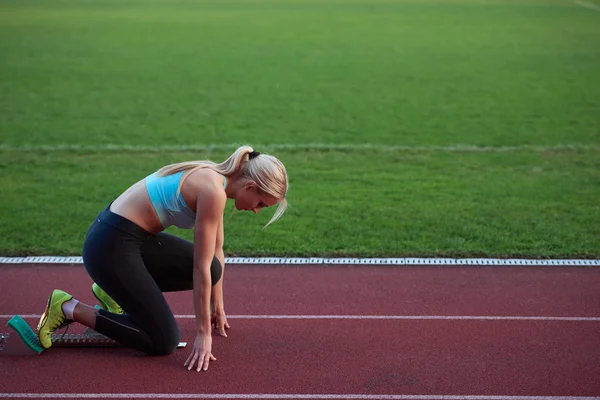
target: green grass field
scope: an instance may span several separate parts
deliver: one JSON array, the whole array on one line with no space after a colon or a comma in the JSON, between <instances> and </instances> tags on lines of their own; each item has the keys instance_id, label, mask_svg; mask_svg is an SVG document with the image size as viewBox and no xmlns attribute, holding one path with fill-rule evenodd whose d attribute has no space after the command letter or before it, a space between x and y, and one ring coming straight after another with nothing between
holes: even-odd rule
<instances>
[{"instance_id":1,"label":"green grass field","mask_svg":"<svg viewBox=\"0 0 600 400\"><path fill-rule=\"evenodd\" d=\"M138 0L0 0L0 180L1 194L0 255L79 255L86 230L97 213L131 184L167 163L191 159L223 160L237 145L248 143L285 161L290 177L290 211L272 227L262 230L271 213L257 216L225 210L226 255L441 256L600 257L600 11L565 0L358 0L204 1ZM170 228L171 232L191 239L190 232Z\"/></svg>"}]
</instances>

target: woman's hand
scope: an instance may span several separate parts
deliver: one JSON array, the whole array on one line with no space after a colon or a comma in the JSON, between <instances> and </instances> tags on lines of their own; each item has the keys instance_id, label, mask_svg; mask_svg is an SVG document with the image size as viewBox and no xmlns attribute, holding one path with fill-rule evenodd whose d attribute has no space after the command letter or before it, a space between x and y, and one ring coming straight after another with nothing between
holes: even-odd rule
<instances>
[{"instance_id":1,"label":"woman's hand","mask_svg":"<svg viewBox=\"0 0 600 400\"><path fill-rule=\"evenodd\" d=\"M197 366L196 370L199 372L201 369L205 371L207 370L209 365L209 361L216 361L216 358L212 354L211 350L212 346L212 337L209 332L209 334L198 333L194 342L194 346L192 352L184 364L184 367L188 367L188 370L191 370L197 362Z\"/></svg>"},{"instance_id":2,"label":"woman's hand","mask_svg":"<svg viewBox=\"0 0 600 400\"><path fill-rule=\"evenodd\" d=\"M214 328L219 330L220 335L227 338L226 329L231 329L227 321L226 315L224 310L218 311L213 310L211 318L211 323L214 327Z\"/></svg>"}]
</instances>

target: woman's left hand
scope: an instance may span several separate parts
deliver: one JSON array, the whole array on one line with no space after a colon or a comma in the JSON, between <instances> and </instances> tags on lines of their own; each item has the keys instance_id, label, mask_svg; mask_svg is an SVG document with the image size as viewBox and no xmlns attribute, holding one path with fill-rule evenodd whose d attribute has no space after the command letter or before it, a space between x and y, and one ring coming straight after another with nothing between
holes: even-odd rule
<instances>
[{"instance_id":1,"label":"woman's left hand","mask_svg":"<svg viewBox=\"0 0 600 400\"><path fill-rule=\"evenodd\" d=\"M214 328L219 330L219 334L224 337L227 337L226 330L226 329L230 329L230 325L228 324L225 312L224 313L224 310L221 311L213 312L211 319L211 322L214 327Z\"/></svg>"}]
</instances>

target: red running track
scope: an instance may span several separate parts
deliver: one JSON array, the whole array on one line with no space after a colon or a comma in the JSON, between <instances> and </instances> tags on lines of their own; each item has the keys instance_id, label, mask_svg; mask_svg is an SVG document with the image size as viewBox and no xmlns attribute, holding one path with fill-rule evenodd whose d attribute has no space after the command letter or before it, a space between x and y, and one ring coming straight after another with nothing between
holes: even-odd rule
<instances>
[{"instance_id":1,"label":"red running track","mask_svg":"<svg viewBox=\"0 0 600 400\"><path fill-rule=\"evenodd\" d=\"M426 400L438 398L455 399L465 396L502 396L494 399L518 400L525 396L544 398L584 396L600 399L600 268L587 267L333 266L229 266L225 275L225 304L231 326L228 339L214 335L213 350L218 359L206 372L187 371L182 365L192 349L194 321L191 292L166 294L174 313L180 316L181 340L189 342L188 347L165 357L148 357L127 348L54 348L35 357L0 356L0 397L40 393L52 397L62 393L98 398L136 393L150 398L201 398L212 393L214 398L370 398L399 398ZM84 302L95 304L90 289L91 281L82 266L0 266L0 325L14 314L41 314L52 288L62 288ZM464 317L506 317L501 319L460 319ZM36 317L29 317L30 325L37 323ZM337 317L313 318L325 315Z\"/></svg>"}]
</instances>

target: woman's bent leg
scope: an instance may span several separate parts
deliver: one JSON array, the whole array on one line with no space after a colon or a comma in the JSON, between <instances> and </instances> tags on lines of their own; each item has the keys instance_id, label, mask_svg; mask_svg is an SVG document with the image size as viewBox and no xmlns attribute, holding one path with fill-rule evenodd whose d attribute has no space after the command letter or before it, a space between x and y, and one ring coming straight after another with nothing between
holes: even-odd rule
<instances>
[{"instance_id":1,"label":"woman's bent leg","mask_svg":"<svg viewBox=\"0 0 600 400\"><path fill-rule=\"evenodd\" d=\"M194 248L193 243L173 235L165 233L159 233L156 236L145 242L141 249L143 260L149 272L160 288L164 292L193 290ZM211 278L213 287L219 281L222 275L222 269L221 262L214 256L211 265Z\"/></svg>"},{"instance_id":2,"label":"woman's bent leg","mask_svg":"<svg viewBox=\"0 0 600 400\"><path fill-rule=\"evenodd\" d=\"M86 269L93 280L124 309L125 314L115 314L99 309L95 323L95 330L120 343L152 355L170 354L176 347L179 341L179 329L175 319L160 289L148 271L142 258L140 249L150 236L143 238L143 233L136 234L136 227L128 226L129 221L105 210L90 229L84 243L83 256Z\"/></svg>"}]
</instances>

